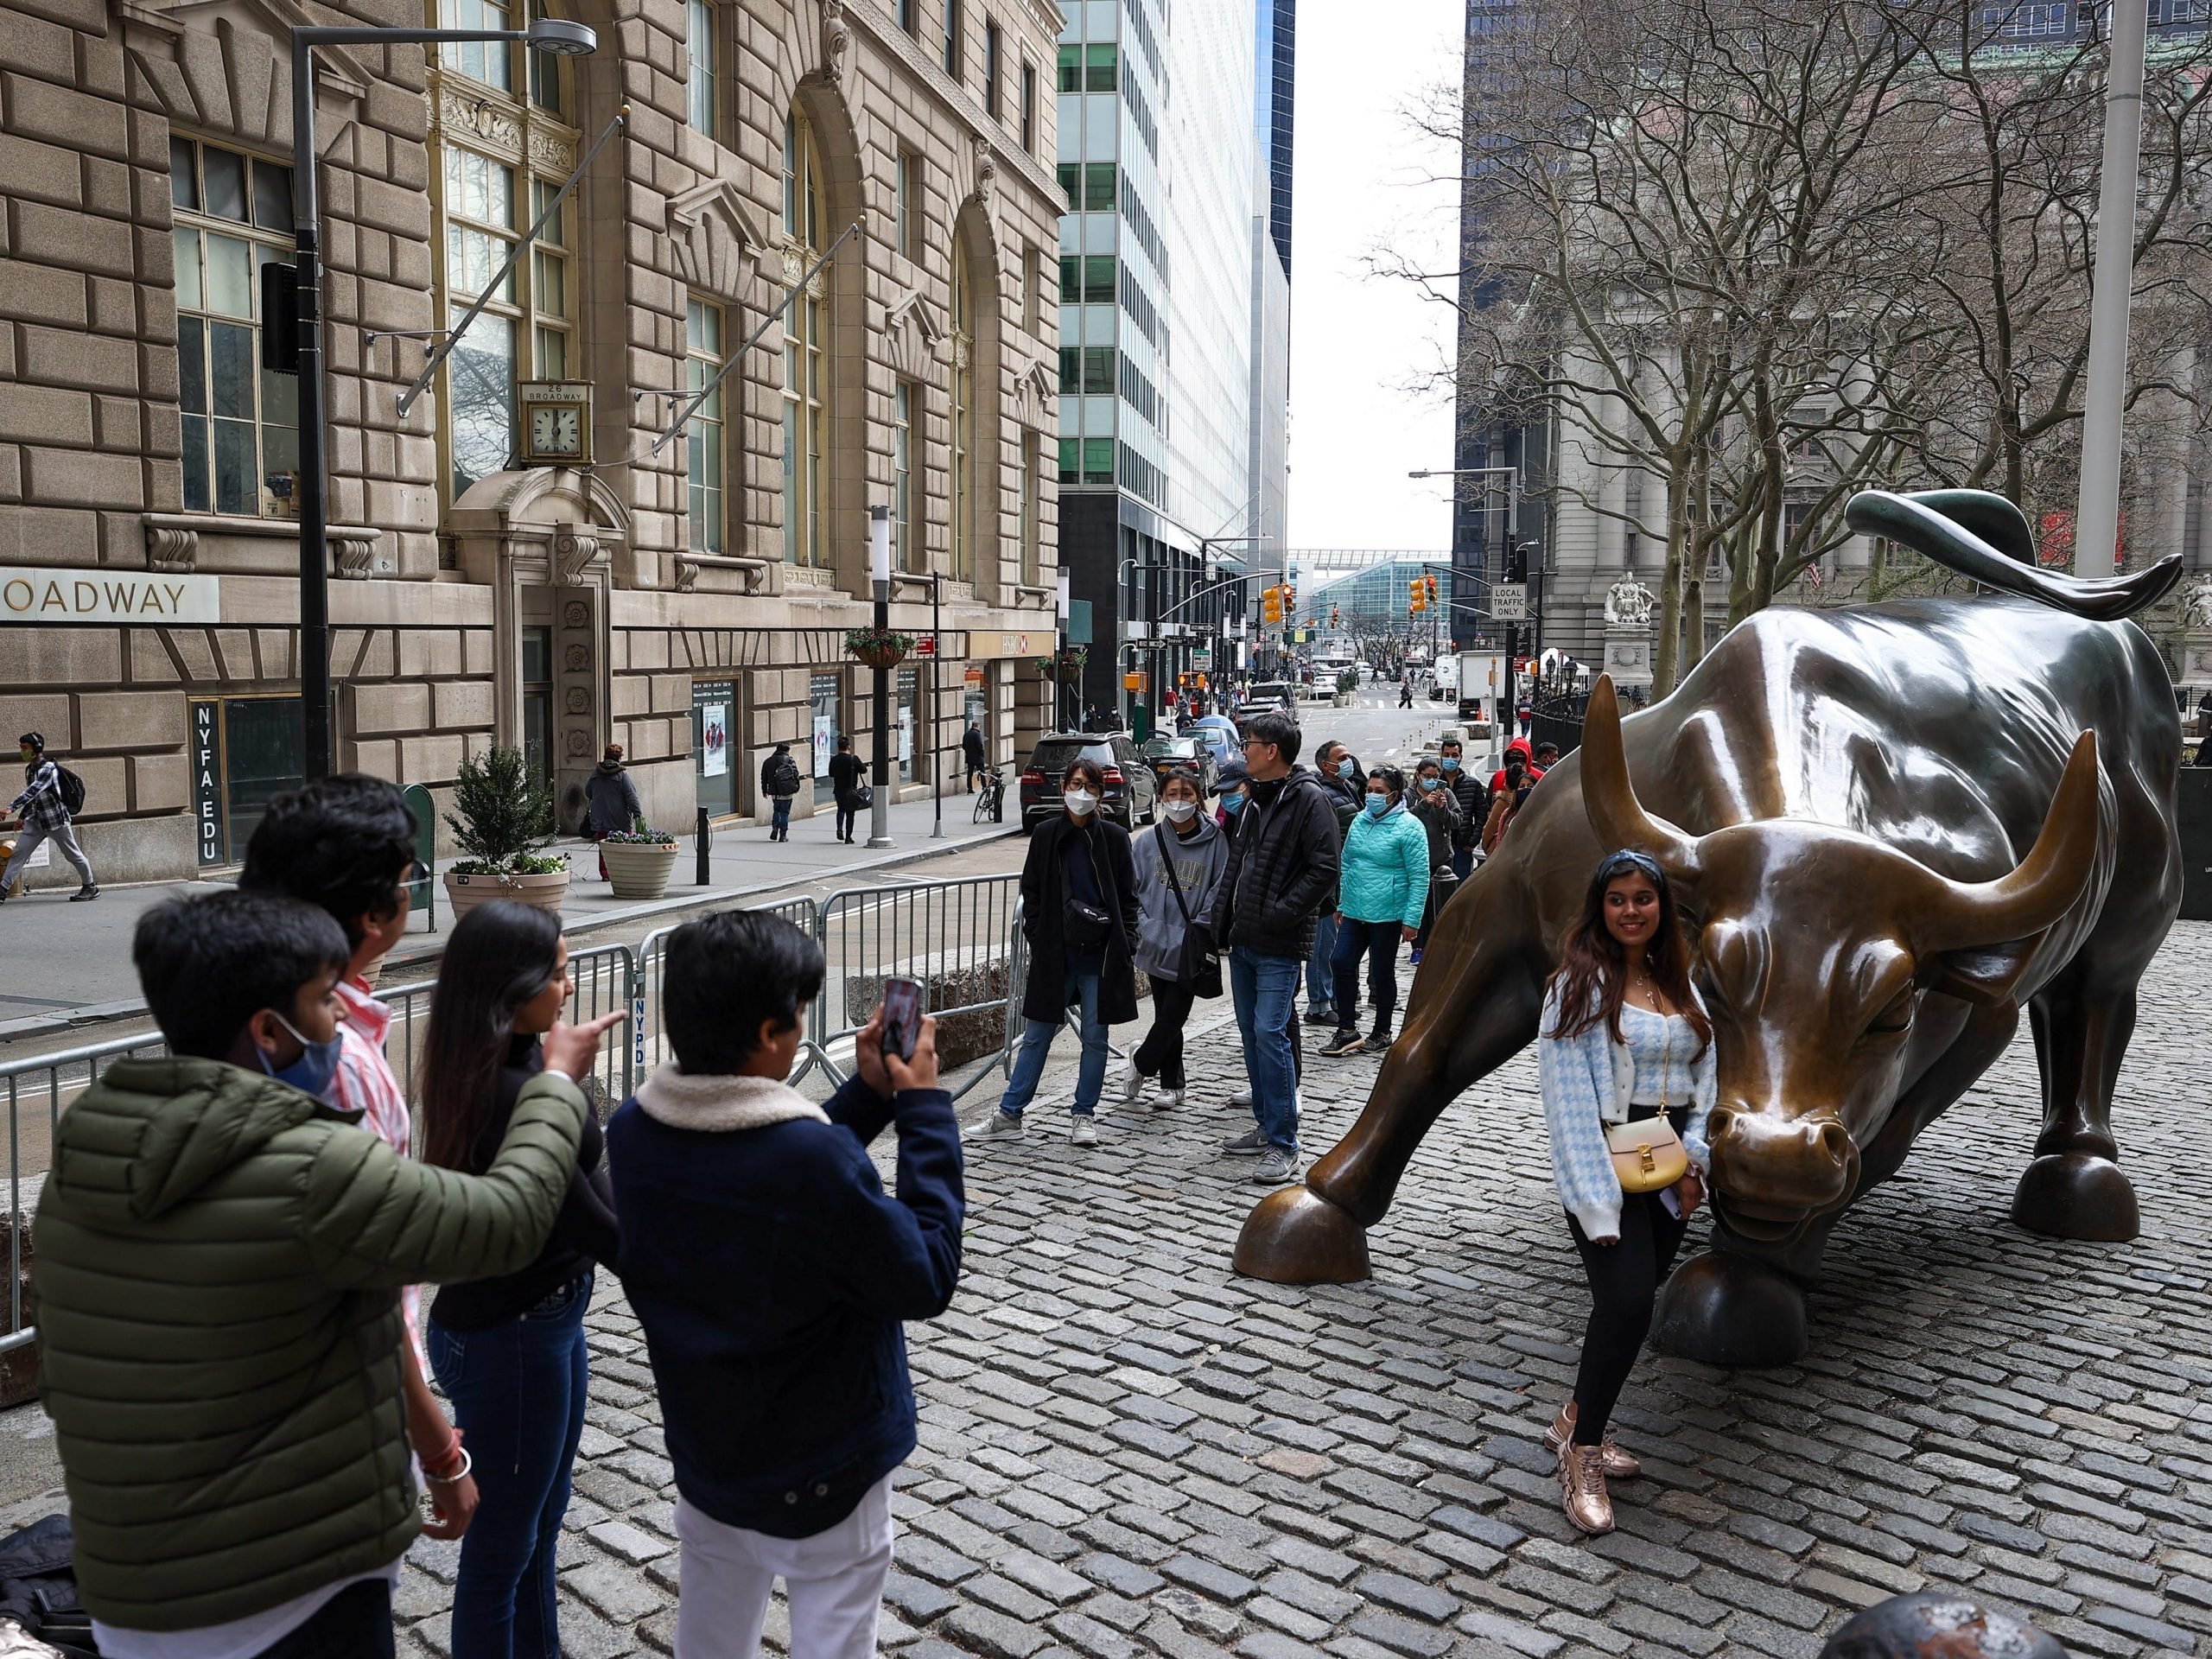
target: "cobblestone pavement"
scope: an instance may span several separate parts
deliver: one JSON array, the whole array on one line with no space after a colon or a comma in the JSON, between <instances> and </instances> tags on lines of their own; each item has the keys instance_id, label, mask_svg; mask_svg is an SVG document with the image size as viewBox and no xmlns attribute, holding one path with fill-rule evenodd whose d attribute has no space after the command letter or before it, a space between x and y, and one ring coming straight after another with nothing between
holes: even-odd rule
<instances>
[{"instance_id":1,"label":"cobblestone pavement","mask_svg":"<svg viewBox=\"0 0 2212 1659\"><path fill-rule=\"evenodd\" d=\"M1114 1112L1090 1152L1052 1131L975 1149L965 1282L949 1316L911 1332L923 1444L904 1473L885 1644L918 1659L1234 1653L1249 1656L1810 1655L1850 1610L1903 1590L1956 1584L2031 1617L2081 1656L2212 1655L2212 1356L2201 988L2212 975L2212 925L2183 924L2155 966L2124 1083L2121 1141L2143 1202L2144 1236L2126 1247L2042 1241L2010 1226L2005 1208L2037 1125L2033 1052L2024 1037L1834 1239L1808 1359L1790 1370L1732 1374L1647 1355L1624 1398L1618 1427L1649 1478L1615 1486L1620 1531L1585 1543L1563 1522L1540 1429L1567 1389L1587 1300L1548 1175L1531 1055L1484 1081L1432 1135L1374 1240L1376 1278L1366 1286L1298 1291L1236 1280L1225 1262L1255 1189L1210 1144L1238 1121L1223 1104L1238 1064L1233 1030L1196 1043L1194 1103L1176 1113ZM578 1659L670 1649L676 1574L671 1473L639 1331L612 1286L592 1313L593 1401L562 1560L564 1647ZM443 1654L454 1547L419 1544L402 1589L403 1646ZM1377 1063L1313 1060L1306 1094L1309 1151L1331 1145L1357 1114ZM1478 1147L1502 1147L1508 1166L1482 1173Z\"/></svg>"}]
</instances>

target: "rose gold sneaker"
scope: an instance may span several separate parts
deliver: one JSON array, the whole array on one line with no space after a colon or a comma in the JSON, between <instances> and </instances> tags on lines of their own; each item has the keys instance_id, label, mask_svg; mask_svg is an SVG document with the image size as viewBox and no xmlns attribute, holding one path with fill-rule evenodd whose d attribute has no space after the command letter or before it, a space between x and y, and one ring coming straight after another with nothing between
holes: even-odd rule
<instances>
[{"instance_id":1,"label":"rose gold sneaker","mask_svg":"<svg viewBox=\"0 0 2212 1659\"><path fill-rule=\"evenodd\" d=\"M1612 1532L1615 1523L1599 1448L1580 1446L1570 1440L1559 1449L1559 1467L1565 1513L1571 1523L1585 1534L1595 1535Z\"/></svg>"},{"instance_id":2,"label":"rose gold sneaker","mask_svg":"<svg viewBox=\"0 0 2212 1659\"><path fill-rule=\"evenodd\" d=\"M1642 1472L1639 1460L1619 1446L1609 1427L1598 1449L1601 1456L1603 1470L1608 1478L1623 1479L1637 1478ZM1572 1438L1575 1428L1576 1408L1572 1402L1566 1403L1542 1437L1545 1446L1555 1452Z\"/></svg>"}]
</instances>

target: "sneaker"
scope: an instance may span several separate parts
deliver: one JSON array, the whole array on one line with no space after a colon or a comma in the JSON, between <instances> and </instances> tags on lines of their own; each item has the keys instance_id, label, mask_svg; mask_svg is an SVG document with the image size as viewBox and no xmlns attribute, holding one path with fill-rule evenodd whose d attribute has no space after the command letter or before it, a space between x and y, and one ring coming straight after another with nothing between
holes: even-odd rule
<instances>
[{"instance_id":1,"label":"sneaker","mask_svg":"<svg viewBox=\"0 0 2212 1659\"><path fill-rule=\"evenodd\" d=\"M1134 1103L1142 1096L1147 1080L1132 1066L1127 1069L1120 1081L1119 1097L1126 1103Z\"/></svg>"},{"instance_id":2,"label":"sneaker","mask_svg":"<svg viewBox=\"0 0 2212 1659\"><path fill-rule=\"evenodd\" d=\"M1169 1109L1181 1107L1185 1100L1184 1089L1162 1086L1155 1090L1150 1103L1153 1109Z\"/></svg>"},{"instance_id":3,"label":"sneaker","mask_svg":"<svg viewBox=\"0 0 2212 1659\"><path fill-rule=\"evenodd\" d=\"M1332 1041L1319 1051L1323 1058L1347 1057L1362 1052L1363 1041L1357 1029L1338 1029Z\"/></svg>"},{"instance_id":4,"label":"sneaker","mask_svg":"<svg viewBox=\"0 0 2212 1659\"><path fill-rule=\"evenodd\" d=\"M1233 1093L1227 1103L1230 1107L1244 1111L1251 1110L1255 1103L1255 1097L1251 1090L1248 1089Z\"/></svg>"},{"instance_id":5,"label":"sneaker","mask_svg":"<svg viewBox=\"0 0 2212 1659\"><path fill-rule=\"evenodd\" d=\"M1416 947L1410 953L1410 965L1418 967L1421 962L1423 952L1421 948Z\"/></svg>"},{"instance_id":6,"label":"sneaker","mask_svg":"<svg viewBox=\"0 0 2212 1659\"><path fill-rule=\"evenodd\" d=\"M1228 1154L1257 1156L1269 1150L1269 1144L1258 1129L1255 1128L1241 1135L1221 1142L1221 1151Z\"/></svg>"},{"instance_id":7,"label":"sneaker","mask_svg":"<svg viewBox=\"0 0 2212 1659\"><path fill-rule=\"evenodd\" d=\"M1336 1026L1338 1022L1335 1008L1329 1005L1319 1005L1310 1008L1304 1017L1304 1023L1310 1026Z\"/></svg>"},{"instance_id":8,"label":"sneaker","mask_svg":"<svg viewBox=\"0 0 2212 1659\"><path fill-rule=\"evenodd\" d=\"M970 1133L982 1137L1010 1136L1018 1137L1023 1134L1025 1126L1021 1117L1001 1110L993 1110L982 1122L973 1128Z\"/></svg>"},{"instance_id":9,"label":"sneaker","mask_svg":"<svg viewBox=\"0 0 2212 1659\"><path fill-rule=\"evenodd\" d=\"M1299 1178L1303 1170L1297 1154L1280 1147L1269 1146L1255 1167L1251 1179L1254 1183L1274 1185L1287 1183Z\"/></svg>"},{"instance_id":10,"label":"sneaker","mask_svg":"<svg viewBox=\"0 0 2212 1659\"><path fill-rule=\"evenodd\" d=\"M1070 1137L1071 1145L1082 1147L1093 1146L1098 1142L1098 1134L1094 1116L1089 1114L1079 1114L1073 1116Z\"/></svg>"},{"instance_id":11,"label":"sneaker","mask_svg":"<svg viewBox=\"0 0 2212 1659\"><path fill-rule=\"evenodd\" d=\"M1392 1045L1393 1038L1387 1030L1378 1030L1370 1033L1364 1040L1363 1046L1365 1052L1380 1054L1387 1052Z\"/></svg>"},{"instance_id":12,"label":"sneaker","mask_svg":"<svg viewBox=\"0 0 2212 1659\"><path fill-rule=\"evenodd\" d=\"M100 890L96 884L87 883L72 896L71 902L95 899L100 896Z\"/></svg>"}]
</instances>

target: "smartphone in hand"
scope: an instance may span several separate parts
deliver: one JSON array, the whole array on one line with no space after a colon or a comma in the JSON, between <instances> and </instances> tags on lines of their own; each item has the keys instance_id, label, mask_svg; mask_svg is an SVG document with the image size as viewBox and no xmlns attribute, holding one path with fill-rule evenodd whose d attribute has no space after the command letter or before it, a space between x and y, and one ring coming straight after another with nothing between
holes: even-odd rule
<instances>
[{"instance_id":1,"label":"smartphone in hand","mask_svg":"<svg viewBox=\"0 0 2212 1659\"><path fill-rule=\"evenodd\" d=\"M922 987L917 980L905 977L889 977L884 982L882 1002L883 1016L882 1036L884 1052L896 1055L903 1062L912 1062L918 1039L922 1016Z\"/></svg>"}]
</instances>

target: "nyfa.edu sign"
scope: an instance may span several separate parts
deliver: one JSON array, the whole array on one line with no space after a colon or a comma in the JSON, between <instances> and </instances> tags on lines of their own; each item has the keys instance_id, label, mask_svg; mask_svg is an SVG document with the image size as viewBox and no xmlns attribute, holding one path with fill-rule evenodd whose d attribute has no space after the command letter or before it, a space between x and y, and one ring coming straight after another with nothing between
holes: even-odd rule
<instances>
[{"instance_id":1,"label":"nyfa.edu sign","mask_svg":"<svg viewBox=\"0 0 2212 1659\"><path fill-rule=\"evenodd\" d=\"M53 568L0 566L0 623L215 624L220 621L219 579L211 575L119 571L86 572Z\"/></svg>"}]
</instances>

